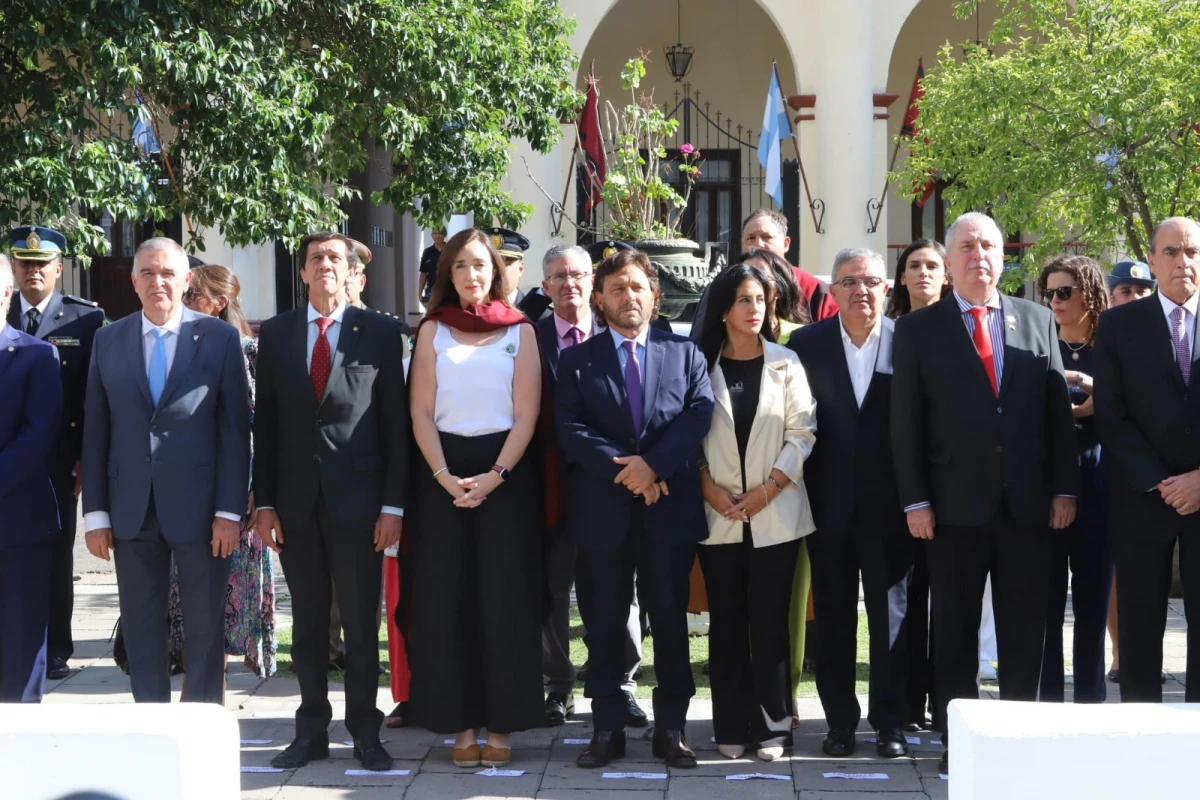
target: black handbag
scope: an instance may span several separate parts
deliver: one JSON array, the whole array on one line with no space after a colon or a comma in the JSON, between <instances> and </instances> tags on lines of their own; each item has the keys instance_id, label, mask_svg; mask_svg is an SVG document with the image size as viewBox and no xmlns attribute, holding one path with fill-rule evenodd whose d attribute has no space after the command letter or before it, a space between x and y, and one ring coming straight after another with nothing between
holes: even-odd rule
<instances>
[{"instance_id":1,"label":"black handbag","mask_svg":"<svg viewBox=\"0 0 1200 800\"><path fill-rule=\"evenodd\" d=\"M109 640L113 642L113 658L116 664L123 674L130 675L130 667L119 617Z\"/></svg>"}]
</instances>

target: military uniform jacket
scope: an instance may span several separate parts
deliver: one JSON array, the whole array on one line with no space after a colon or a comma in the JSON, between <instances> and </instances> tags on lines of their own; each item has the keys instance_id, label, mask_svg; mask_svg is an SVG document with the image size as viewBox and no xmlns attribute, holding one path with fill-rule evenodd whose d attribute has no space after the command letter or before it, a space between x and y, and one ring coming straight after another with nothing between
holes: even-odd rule
<instances>
[{"instance_id":1,"label":"military uniform jacket","mask_svg":"<svg viewBox=\"0 0 1200 800\"><path fill-rule=\"evenodd\" d=\"M104 325L104 311L95 302L54 291L33 335L55 346L58 354L63 395L63 406L60 432L47 464L51 475L55 480L64 480L81 456L84 418L84 404L88 370L95 331ZM22 317L22 302L14 292L6 322L16 330L25 331L25 321Z\"/></svg>"}]
</instances>

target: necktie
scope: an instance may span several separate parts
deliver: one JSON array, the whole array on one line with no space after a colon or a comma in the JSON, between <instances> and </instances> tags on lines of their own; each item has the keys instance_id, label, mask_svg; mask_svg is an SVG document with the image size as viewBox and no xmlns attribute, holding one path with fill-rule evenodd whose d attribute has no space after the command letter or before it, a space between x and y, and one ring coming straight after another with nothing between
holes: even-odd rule
<instances>
[{"instance_id":1,"label":"necktie","mask_svg":"<svg viewBox=\"0 0 1200 800\"><path fill-rule=\"evenodd\" d=\"M327 329L333 324L334 320L327 317L320 317L315 320L318 327L319 333L313 349L311 361L310 374L316 400L319 404L322 400L331 370L331 352L329 342L326 335Z\"/></svg>"},{"instance_id":2,"label":"necktie","mask_svg":"<svg viewBox=\"0 0 1200 800\"><path fill-rule=\"evenodd\" d=\"M578 327L572 326L564 338L570 339L570 345L577 345L583 342L583 333Z\"/></svg>"},{"instance_id":3,"label":"necktie","mask_svg":"<svg viewBox=\"0 0 1200 800\"><path fill-rule=\"evenodd\" d=\"M149 386L153 403L157 407L161 398L167 379L167 357L164 339L167 332L160 328L154 328L151 332L155 338L151 354L148 376Z\"/></svg>"},{"instance_id":4,"label":"necktie","mask_svg":"<svg viewBox=\"0 0 1200 800\"><path fill-rule=\"evenodd\" d=\"M27 320L25 332L31 335L34 335L39 325L39 313L37 307L32 307L26 312Z\"/></svg>"},{"instance_id":5,"label":"necktie","mask_svg":"<svg viewBox=\"0 0 1200 800\"><path fill-rule=\"evenodd\" d=\"M998 384L995 369L993 346L987 324L987 317L988 307L973 307L969 310L975 320L974 343L995 394L998 396Z\"/></svg>"},{"instance_id":6,"label":"necktie","mask_svg":"<svg viewBox=\"0 0 1200 800\"><path fill-rule=\"evenodd\" d=\"M640 438L643 426L643 399L642 376L636 353L636 341L626 340L623 345L627 352L626 364L624 373L626 388L635 435Z\"/></svg>"},{"instance_id":7,"label":"necktie","mask_svg":"<svg viewBox=\"0 0 1200 800\"><path fill-rule=\"evenodd\" d=\"M1183 307L1176 307L1172 312L1172 339L1174 346L1176 360L1185 384L1190 384L1190 370L1191 362L1188 344L1186 340L1186 327L1184 323L1184 317L1185 311Z\"/></svg>"}]
</instances>

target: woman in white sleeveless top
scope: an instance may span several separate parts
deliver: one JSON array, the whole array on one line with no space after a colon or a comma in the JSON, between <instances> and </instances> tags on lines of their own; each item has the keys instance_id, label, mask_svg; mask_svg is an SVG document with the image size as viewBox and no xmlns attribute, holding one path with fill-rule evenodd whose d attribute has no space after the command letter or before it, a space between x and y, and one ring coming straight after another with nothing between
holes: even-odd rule
<instances>
[{"instance_id":1,"label":"woman in white sleeveless top","mask_svg":"<svg viewBox=\"0 0 1200 800\"><path fill-rule=\"evenodd\" d=\"M533 454L527 452L535 430L541 400L541 364L536 329L503 299L501 258L483 233L469 228L447 242L438 264L429 313L418 332L409 375L413 434L425 462L416 466L410 525L412 555L411 698L413 721L435 732L456 735L454 762L461 767L500 766L510 759L509 733L542 725L541 638L541 482ZM481 728L487 728L487 747L476 744Z\"/></svg>"}]
</instances>

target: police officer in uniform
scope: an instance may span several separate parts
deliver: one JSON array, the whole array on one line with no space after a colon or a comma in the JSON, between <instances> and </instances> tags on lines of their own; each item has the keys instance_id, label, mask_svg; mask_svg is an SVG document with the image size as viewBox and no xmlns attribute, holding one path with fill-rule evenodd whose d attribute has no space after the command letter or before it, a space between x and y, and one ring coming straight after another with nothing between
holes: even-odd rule
<instances>
[{"instance_id":1,"label":"police officer in uniform","mask_svg":"<svg viewBox=\"0 0 1200 800\"><path fill-rule=\"evenodd\" d=\"M532 315L522 305L525 298L537 294L533 292L528 293L519 288L519 282L525 268L524 256L530 245L529 239L516 231L501 227L493 227L486 229L492 245L499 253L504 260L505 268L503 274L507 299L510 304L536 321L545 307L541 307L536 317ZM545 299L547 306L550 300Z\"/></svg>"},{"instance_id":2,"label":"police officer in uniform","mask_svg":"<svg viewBox=\"0 0 1200 800\"><path fill-rule=\"evenodd\" d=\"M80 490L80 464L84 418L84 395L94 333L105 323L104 311L94 302L59 292L55 287L62 272L67 240L62 233L47 227L15 227L9 234L16 288L6 319L8 326L54 345L58 351L63 395L61 431L49 458L48 467L59 506L62 531L53 541L47 643L47 678L58 681L69 676L68 660L74 652L71 624L73 609L73 547L76 535L77 501Z\"/></svg>"}]
</instances>

